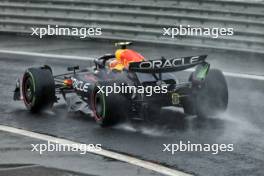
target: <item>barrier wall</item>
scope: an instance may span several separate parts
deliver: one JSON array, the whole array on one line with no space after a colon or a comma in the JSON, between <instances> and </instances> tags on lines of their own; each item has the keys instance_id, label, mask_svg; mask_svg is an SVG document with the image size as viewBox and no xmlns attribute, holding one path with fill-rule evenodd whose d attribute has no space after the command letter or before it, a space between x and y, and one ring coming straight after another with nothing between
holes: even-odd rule
<instances>
[{"instance_id":1,"label":"barrier wall","mask_svg":"<svg viewBox=\"0 0 264 176\"><path fill-rule=\"evenodd\" d=\"M257 53L264 53L264 3L260 1L247 2L223 0L218 1L212 0L113 0L109 1L105 0L5 0L0 2L0 31L5 32L32 33L31 26L40 27L49 25L55 25L73 27L102 27L103 36L90 36L94 38L101 38L115 40L126 40L139 41L151 43L168 44L182 46L221 49L239 51L245 51ZM234 28L234 36L221 36L218 38L213 38L209 36L178 36L173 39L167 36L163 36L163 28L175 27L181 24L184 26L190 25L194 27L217 27Z\"/></svg>"}]
</instances>

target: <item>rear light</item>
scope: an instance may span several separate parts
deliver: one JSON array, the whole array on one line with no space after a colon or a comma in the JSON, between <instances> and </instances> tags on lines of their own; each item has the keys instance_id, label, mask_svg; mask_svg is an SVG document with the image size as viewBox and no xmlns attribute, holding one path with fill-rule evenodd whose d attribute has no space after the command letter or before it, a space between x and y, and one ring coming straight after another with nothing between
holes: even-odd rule
<instances>
[{"instance_id":1,"label":"rear light","mask_svg":"<svg viewBox=\"0 0 264 176\"><path fill-rule=\"evenodd\" d=\"M73 82L71 79L67 79L63 81L63 84L66 86L70 86L68 87L72 86Z\"/></svg>"}]
</instances>

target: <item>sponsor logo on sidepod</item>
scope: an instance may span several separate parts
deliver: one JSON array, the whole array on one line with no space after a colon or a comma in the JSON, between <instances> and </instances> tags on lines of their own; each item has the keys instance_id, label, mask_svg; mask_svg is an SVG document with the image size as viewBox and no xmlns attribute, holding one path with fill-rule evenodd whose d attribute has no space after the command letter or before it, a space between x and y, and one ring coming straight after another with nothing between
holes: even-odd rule
<instances>
[{"instance_id":1,"label":"sponsor logo on sidepod","mask_svg":"<svg viewBox=\"0 0 264 176\"><path fill-rule=\"evenodd\" d=\"M86 92L88 92L88 90L90 83L86 83L82 81L78 80L75 78L71 78L71 79L73 82L73 88L79 91Z\"/></svg>"}]
</instances>

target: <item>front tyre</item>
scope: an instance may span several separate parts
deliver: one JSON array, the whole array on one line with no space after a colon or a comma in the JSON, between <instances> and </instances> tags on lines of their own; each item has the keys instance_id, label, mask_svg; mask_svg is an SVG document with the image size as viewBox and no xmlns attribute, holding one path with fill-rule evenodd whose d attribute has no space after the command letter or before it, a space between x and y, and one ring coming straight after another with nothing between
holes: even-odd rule
<instances>
[{"instance_id":1,"label":"front tyre","mask_svg":"<svg viewBox=\"0 0 264 176\"><path fill-rule=\"evenodd\" d=\"M105 92L101 92L99 88L97 87L112 86L115 82L113 81L103 81L101 82L96 84L93 95L92 104L92 111L93 109L95 119L98 124L103 127L107 127L112 126L123 120L127 118L127 114L129 101L125 95L111 92L106 95L106 93Z\"/></svg>"},{"instance_id":2,"label":"front tyre","mask_svg":"<svg viewBox=\"0 0 264 176\"><path fill-rule=\"evenodd\" d=\"M25 105L31 112L39 112L47 108L52 108L53 105L55 101L55 85L53 77L51 72L49 69L41 68L28 68L30 69L26 70L23 76L22 83L22 94Z\"/></svg>"}]
</instances>

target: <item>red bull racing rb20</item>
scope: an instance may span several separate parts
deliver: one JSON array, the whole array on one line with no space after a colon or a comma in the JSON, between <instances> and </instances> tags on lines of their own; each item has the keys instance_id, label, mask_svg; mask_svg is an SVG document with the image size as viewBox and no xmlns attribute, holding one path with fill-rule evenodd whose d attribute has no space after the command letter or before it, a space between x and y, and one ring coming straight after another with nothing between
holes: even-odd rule
<instances>
[{"instance_id":1,"label":"red bull racing rb20","mask_svg":"<svg viewBox=\"0 0 264 176\"><path fill-rule=\"evenodd\" d=\"M75 109L81 109L91 113L97 123L103 127L112 126L125 119L139 119L145 121L151 121L151 114L158 114L162 107L174 106L183 108L184 113L201 117L213 116L227 109L228 101L228 90L226 81L222 72L217 69L210 69L210 65L206 60L207 55L194 56L168 59L164 58L153 60L147 60L142 55L135 51L127 48L130 42L122 42L115 44L119 47L114 54L107 54L94 60L94 66L89 68L81 69L77 66L67 68L68 72L60 75L54 75L51 67L46 65L41 67L28 68L22 77L17 81L14 96L14 100L23 100L27 109L34 113L37 113L45 109L50 109L61 98L65 99L70 108ZM180 81L177 76L177 73L191 68L194 67L189 74L188 79L184 81ZM69 101L68 94L71 94L71 101Z\"/></svg>"}]
</instances>

